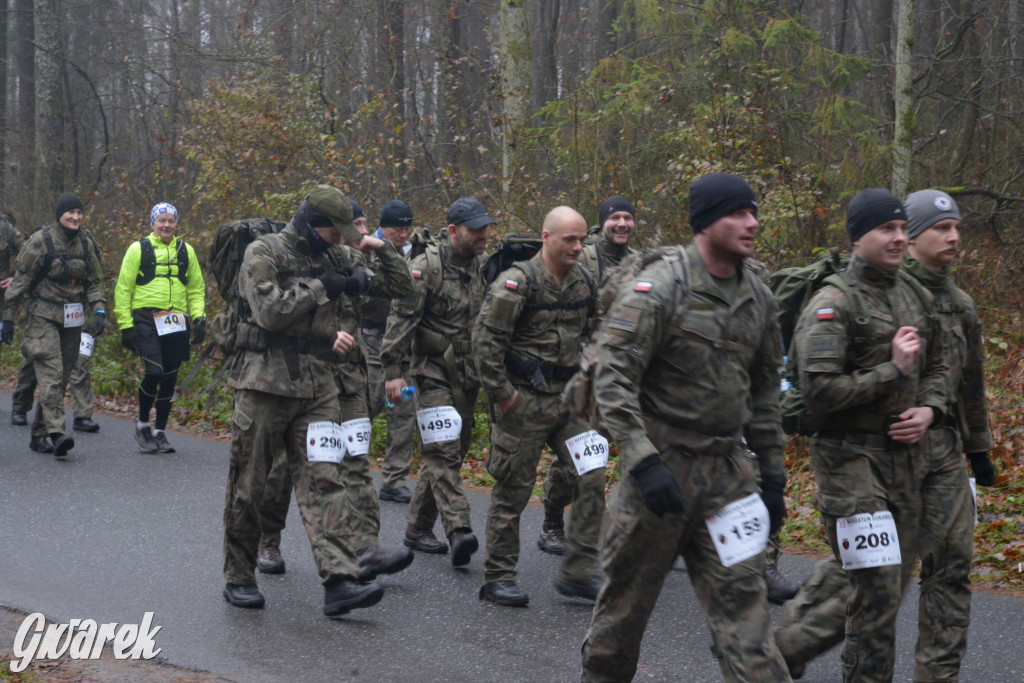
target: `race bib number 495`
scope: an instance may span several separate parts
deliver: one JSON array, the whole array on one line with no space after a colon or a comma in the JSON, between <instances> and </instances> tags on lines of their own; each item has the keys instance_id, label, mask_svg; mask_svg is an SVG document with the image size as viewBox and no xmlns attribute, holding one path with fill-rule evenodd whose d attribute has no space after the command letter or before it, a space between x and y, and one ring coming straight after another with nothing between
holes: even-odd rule
<instances>
[{"instance_id":1,"label":"race bib number 495","mask_svg":"<svg viewBox=\"0 0 1024 683\"><path fill-rule=\"evenodd\" d=\"M723 566L728 567L760 554L765 548L769 533L769 524L768 511L759 494L755 493L727 505L705 520L708 529Z\"/></svg>"},{"instance_id":2,"label":"race bib number 495","mask_svg":"<svg viewBox=\"0 0 1024 683\"><path fill-rule=\"evenodd\" d=\"M453 406L442 406L417 410L417 419L422 443L427 444L445 442L460 438L462 427L462 422L458 412Z\"/></svg>"},{"instance_id":3,"label":"race bib number 495","mask_svg":"<svg viewBox=\"0 0 1024 683\"><path fill-rule=\"evenodd\" d=\"M609 449L608 441L595 430L591 430L570 438L565 441L566 446L579 475L581 476L593 470L606 466L608 461Z\"/></svg>"},{"instance_id":4,"label":"race bib number 495","mask_svg":"<svg viewBox=\"0 0 1024 683\"><path fill-rule=\"evenodd\" d=\"M901 555L895 523L891 512L882 510L875 513L864 513L837 519L836 532L843 568L848 570L901 564Z\"/></svg>"},{"instance_id":5,"label":"race bib number 495","mask_svg":"<svg viewBox=\"0 0 1024 683\"><path fill-rule=\"evenodd\" d=\"M306 442L307 450L307 458L309 462L317 462L340 463L345 455L345 442L341 426L331 421L311 422L307 428Z\"/></svg>"}]
</instances>

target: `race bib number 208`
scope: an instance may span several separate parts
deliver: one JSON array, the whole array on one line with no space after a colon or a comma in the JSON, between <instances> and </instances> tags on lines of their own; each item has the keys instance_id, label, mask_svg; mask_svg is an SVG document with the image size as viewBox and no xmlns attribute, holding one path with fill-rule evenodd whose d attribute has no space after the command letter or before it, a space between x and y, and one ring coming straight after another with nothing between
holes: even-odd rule
<instances>
[{"instance_id":1,"label":"race bib number 208","mask_svg":"<svg viewBox=\"0 0 1024 683\"><path fill-rule=\"evenodd\" d=\"M891 512L883 510L873 513L864 513L837 519L836 526L836 534L843 566L845 570L894 565L901 565L901 555L895 523Z\"/></svg>"}]
</instances>

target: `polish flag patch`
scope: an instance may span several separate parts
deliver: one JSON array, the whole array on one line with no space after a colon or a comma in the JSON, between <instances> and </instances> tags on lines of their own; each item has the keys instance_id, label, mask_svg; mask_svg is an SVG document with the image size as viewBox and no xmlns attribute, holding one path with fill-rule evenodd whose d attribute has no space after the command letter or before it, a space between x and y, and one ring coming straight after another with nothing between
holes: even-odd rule
<instances>
[{"instance_id":1,"label":"polish flag patch","mask_svg":"<svg viewBox=\"0 0 1024 683\"><path fill-rule=\"evenodd\" d=\"M645 292L649 292L652 288L652 283L648 281L637 281L634 287L634 291Z\"/></svg>"},{"instance_id":2,"label":"polish flag patch","mask_svg":"<svg viewBox=\"0 0 1024 683\"><path fill-rule=\"evenodd\" d=\"M835 309L830 307L831 308L826 308L818 309L816 314L817 320L833 320L835 317Z\"/></svg>"},{"instance_id":3,"label":"polish flag patch","mask_svg":"<svg viewBox=\"0 0 1024 683\"><path fill-rule=\"evenodd\" d=\"M411 269L411 273L412 277L419 279L423 278L422 277L422 271L419 269Z\"/></svg>"},{"instance_id":4,"label":"polish flag patch","mask_svg":"<svg viewBox=\"0 0 1024 683\"><path fill-rule=\"evenodd\" d=\"M518 282L510 279L505 279L505 288L512 290L518 290Z\"/></svg>"}]
</instances>

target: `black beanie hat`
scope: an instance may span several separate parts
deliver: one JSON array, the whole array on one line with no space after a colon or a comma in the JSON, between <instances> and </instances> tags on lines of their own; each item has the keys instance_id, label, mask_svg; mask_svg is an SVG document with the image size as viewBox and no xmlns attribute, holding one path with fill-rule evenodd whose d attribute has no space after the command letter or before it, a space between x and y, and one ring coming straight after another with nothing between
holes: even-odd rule
<instances>
[{"instance_id":1,"label":"black beanie hat","mask_svg":"<svg viewBox=\"0 0 1024 683\"><path fill-rule=\"evenodd\" d=\"M607 218L614 213L621 211L626 211L635 219L635 209L631 202L625 197L621 196L612 196L605 200L600 207L599 216L599 225L602 229Z\"/></svg>"},{"instance_id":2,"label":"black beanie hat","mask_svg":"<svg viewBox=\"0 0 1024 683\"><path fill-rule=\"evenodd\" d=\"M413 216L411 208L406 202L399 200L391 200L382 209L379 223L379 227L386 228L402 228L411 227L413 220Z\"/></svg>"},{"instance_id":3,"label":"black beanie hat","mask_svg":"<svg viewBox=\"0 0 1024 683\"><path fill-rule=\"evenodd\" d=\"M883 188L868 188L858 193L850 202L847 209L847 216L846 225L851 243L856 241L875 228L892 220L906 220L906 214L903 205L900 200Z\"/></svg>"},{"instance_id":4,"label":"black beanie hat","mask_svg":"<svg viewBox=\"0 0 1024 683\"><path fill-rule=\"evenodd\" d=\"M350 203L352 207L352 217L353 221L361 218L365 217L365 213L360 204L353 199L348 198Z\"/></svg>"},{"instance_id":5,"label":"black beanie hat","mask_svg":"<svg viewBox=\"0 0 1024 683\"><path fill-rule=\"evenodd\" d=\"M756 213L758 207L753 189L745 180L729 173L719 172L704 176L693 182L689 192L689 209L690 223L696 234L722 217L743 209L752 209Z\"/></svg>"},{"instance_id":6,"label":"black beanie hat","mask_svg":"<svg viewBox=\"0 0 1024 683\"><path fill-rule=\"evenodd\" d=\"M63 214L76 208L84 211L84 207L80 198L76 194L66 192L61 194L56 203L55 211L58 222Z\"/></svg>"}]
</instances>

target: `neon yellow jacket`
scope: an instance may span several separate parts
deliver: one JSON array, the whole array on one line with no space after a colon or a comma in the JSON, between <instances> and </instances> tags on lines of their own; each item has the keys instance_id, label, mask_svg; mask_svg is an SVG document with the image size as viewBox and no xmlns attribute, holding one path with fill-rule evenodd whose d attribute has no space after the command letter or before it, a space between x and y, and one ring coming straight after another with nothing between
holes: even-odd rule
<instances>
[{"instance_id":1,"label":"neon yellow jacket","mask_svg":"<svg viewBox=\"0 0 1024 683\"><path fill-rule=\"evenodd\" d=\"M190 314L192 318L205 317L205 285L200 266L193 248L190 244L185 244L188 257L187 286L182 284L178 278L177 253L179 238L175 237L170 244L165 244L153 232L147 238L153 245L156 258L156 277L144 286L136 283L141 263L141 246L138 241L132 242L124 256L115 289L114 315L120 329L133 328L132 311L142 308L152 308Z\"/></svg>"}]
</instances>

